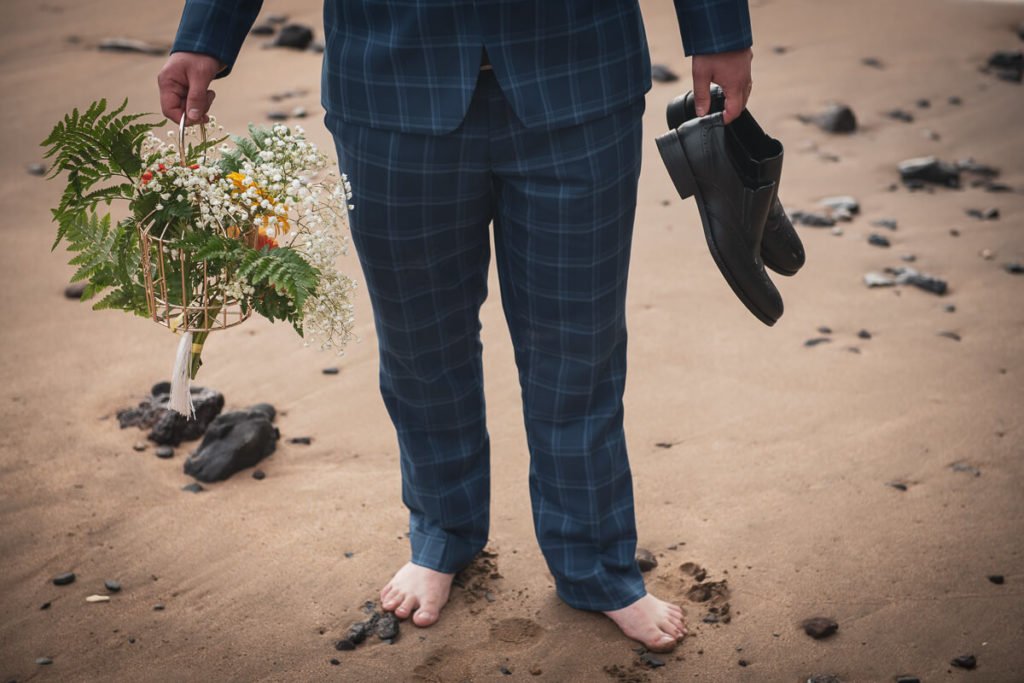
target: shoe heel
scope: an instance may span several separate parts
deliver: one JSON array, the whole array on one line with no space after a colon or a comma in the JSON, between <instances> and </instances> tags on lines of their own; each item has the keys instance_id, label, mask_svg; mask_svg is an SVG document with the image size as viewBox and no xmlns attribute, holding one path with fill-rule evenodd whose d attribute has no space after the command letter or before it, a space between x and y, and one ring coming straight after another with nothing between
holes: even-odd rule
<instances>
[{"instance_id":1,"label":"shoe heel","mask_svg":"<svg viewBox=\"0 0 1024 683\"><path fill-rule=\"evenodd\" d=\"M672 130L656 138L656 143L660 154L672 180L681 198L685 199L696 193L696 183L676 131Z\"/></svg>"}]
</instances>

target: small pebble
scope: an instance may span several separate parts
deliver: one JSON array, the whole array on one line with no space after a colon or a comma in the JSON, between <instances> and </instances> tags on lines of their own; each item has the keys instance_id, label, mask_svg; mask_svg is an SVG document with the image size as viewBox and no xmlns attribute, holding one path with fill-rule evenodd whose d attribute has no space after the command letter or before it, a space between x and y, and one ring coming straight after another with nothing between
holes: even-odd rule
<instances>
[{"instance_id":1,"label":"small pebble","mask_svg":"<svg viewBox=\"0 0 1024 683\"><path fill-rule=\"evenodd\" d=\"M330 367L322 369L322 374L327 375L337 375L340 371L338 367Z\"/></svg>"},{"instance_id":2,"label":"small pebble","mask_svg":"<svg viewBox=\"0 0 1024 683\"><path fill-rule=\"evenodd\" d=\"M954 228L953 228L949 230L949 234L954 237L959 237L961 233L958 229Z\"/></svg>"},{"instance_id":3,"label":"small pebble","mask_svg":"<svg viewBox=\"0 0 1024 683\"><path fill-rule=\"evenodd\" d=\"M861 63L866 66L879 69L884 69L884 64L878 58L874 57L866 57L861 59Z\"/></svg>"},{"instance_id":4,"label":"small pebble","mask_svg":"<svg viewBox=\"0 0 1024 683\"><path fill-rule=\"evenodd\" d=\"M252 477L257 480L263 480L266 476L265 472L258 469L253 471Z\"/></svg>"},{"instance_id":5,"label":"small pebble","mask_svg":"<svg viewBox=\"0 0 1024 683\"><path fill-rule=\"evenodd\" d=\"M970 670L976 668L977 663L975 655L960 655L951 660L951 664L955 667Z\"/></svg>"},{"instance_id":6,"label":"small pebble","mask_svg":"<svg viewBox=\"0 0 1024 683\"><path fill-rule=\"evenodd\" d=\"M288 443L292 444L301 445L311 445L312 441L312 437L306 436L300 437L294 437L288 439Z\"/></svg>"},{"instance_id":7,"label":"small pebble","mask_svg":"<svg viewBox=\"0 0 1024 683\"><path fill-rule=\"evenodd\" d=\"M955 305L953 304L949 304L944 307L945 312L950 313L955 313L957 309Z\"/></svg>"},{"instance_id":8,"label":"small pebble","mask_svg":"<svg viewBox=\"0 0 1024 683\"><path fill-rule=\"evenodd\" d=\"M815 639L820 639L825 638L837 632L839 627L838 623L832 619L824 617L814 617L804 621L801 625L806 634Z\"/></svg>"},{"instance_id":9,"label":"small pebble","mask_svg":"<svg viewBox=\"0 0 1024 683\"><path fill-rule=\"evenodd\" d=\"M920 108L929 108L931 104L929 100L925 98L921 98L916 101L916 105Z\"/></svg>"},{"instance_id":10,"label":"small pebble","mask_svg":"<svg viewBox=\"0 0 1024 683\"><path fill-rule=\"evenodd\" d=\"M86 602L92 603L105 602L110 602L110 596L106 595L97 595L91 595L86 597Z\"/></svg>"},{"instance_id":11,"label":"small pebble","mask_svg":"<svg viewBox=\"0 0 1024 683\"><path fill-rule=\"evenodd\" d=\"M881 219L877 219L872 221L872 225L889 229L894 231L898 229L898 224L897 219L883 218Z\"/></svg>"},{"instance_id":12,"label":"small pebble","mask_svg":"<svg viewBox=\"0 0 1024 683\"><path fill-rule=\"evenodd\" d=\"M133 444L133 450L140 452L145 450L148 448L148 444L142 441L138 441Z\"/></svg>"},{"instance_id":13,"label":"small pebble","mask_svg":"<svg viewBox=\"0 0 1024 683\"><path fill-rule=\"evenodd\" d=\"M35 660L36 665L49 665L53 663L52 658L48 657L40 657Z\"/></svg>"},{"instance_id":14,"label":"small pebble","mask_svg":"<svg viewBox=\"0 0 1024 683\"><path fill-rule=\"evenodd\" d=\"M534 665L529 668L529 673L534 676L540 676L543 672L540 666Z\"/></svg>"},{"instance_id":15,"label":"small pebble","mask_svg":"<svg viewBox=\"0 0 1024 683\"><path fill-rule=\"evenodd\" d=\"M1024 274L1024 264L1017 262L1012 263L1008 263L1004 265L1004 270L1008 273L1017 275Z\"/></svg>"},{"instance_id":16,"label":"small pebble","mask_svg":"<svg viewBox=\"0 0 1024 683\"><path fill-rule=\"evenodd\" d=\"M182 487L182 491L190 492L195 493L199 493L205 490L198 482L193 482Z\"/></svg>"},{"instance_id":17,"label":"small pebble","mask_svg":"<svg viewBox=\"0 0 1024 683\"><path fill-rule=\"evenodd\" d=\"M64 296L69 299L77 300L81 300L81 297L86 285L82 282L70 284L64 288Z\"/></svg>"},{"instance_id":18,"label":"small pebble","mask_svg":"<svg viewBox=\"0 0 1024 683\"><path fill-rule=\"evenodd\" d=\"M958 333L951 331L941 331L937 333L937 335L943 337L959 342L963 339L961 337Z\"/></svg>"},{"instance_id":19,"label":"small pebble","mask_svg":"<svg viewBox=\"0 0 1024 683\"><path fill-rule=\"evenodd\" d=\"M115 593L120 591L122 587L119 581L108 579L104 581L104 585L107 590Z\"/></svg>"},{"instance_id":20,"label":"small pebble","mask_svg":"<svg viewBox=\"0 0 1024 683\"><path fill-rule=\"evenodd\" d=\"M173 447L166 445L160 445L155 450L155 456L165 459L173 457L174 453Z\"/></svg>"},{"instance_id":21,"label":"small pebble","mask_svg":"<svg viewBox=\"0 0 1024 683\"><path fill-rule=\"evenodd\" d=\"M979 256L986 260L992 260L996 257L994 253L991 249L983 249L979 252Z\"/></svg>"},{"instance_id":22,"label":"small pebble","mask_svg":"<svg viewBox=\"0 0 1024 683\"><path fill-rule=\"evenodd\" d=\"M812 338L805 341L804 344L805 347L812 347L816 346L820 344L832 342L830 338L824 337L820 337L818 338Z\"/></svg>"},{"instance_id":23,"label":"small pebble","mask_svg":"<svg viewBox=\"0 0 1024 683\"><path fill-rule=\"evenodd\" d=\"M886 237L882 235L876 233L872 233L868 238L868 243L874 246L883 247L887 248L891 246L890 240Z\"/></svg>"},{"instance_id":24,"label":"small pebble","mask_svg":"<svg viewBox=\"0 0 1024 683\"><path fill-rule=\"evenodd\" d=\"M739 661L738 659L738 665L741 667L747 667L749 663L748 662L748 661L744 659L740 659Z\"/></svg>"},{"instance_id":25,"label":"small pebble","mask_svg":"<svg viewBox=\"0 0 1024 683\"><path fill-rule=\"evenodd\" d=\"M266 114L266 119L273 121L285 121L288 117L287 113L280 111L271 111Z\"/></svg>"},{"instance_id":26,"label":"small pebble","mask_svg":"<svg viewBox=\"0 0 1024 683\"><path fill-rule=\"evenodd\" d=\"M336 642L335 645L336 650L341 651L351 651L356 649L356 644L347 639L343 639Z\"/></svg>"},{"instance_id":27,"label":"small pebble","mask_svg":"<svg viewBox=\"0 0 1024 683\"><path fill-rule=\"evenodd\" d=\"M651 67L651 77L653 81L661 83L674 82L680 78L674 72L665 65L657 64L653 64Z\"/></svg>"},{"instance_id":28,"label":"small pebble","mask_svg":"<svg viewBox=\"0 0 1024 683\"><path fill-rule=\"evenodd\" d=\"M27 172L32 175L39 176L45 176L47 169L45 165L38 163L34 163L27 166Z\"/></svg>"},{"instance_id":29,"label":"small pebble","mask_svg":"<svg viewBox=\"0 0 1024 683\"><path fill-rule=\"evenodd\" d=\"M822 334L827 335L832 334L832 329L826 326L819 326L817 329L818 332Z\"/></svg>"},{"instance_id":30,"label":"small pebble","mask_svg":"<svg viewBox=\"0 0 1024 683\"><path fill-rule=\"evenodd\" d=\"M156 611L163 611L165 608L164 604L160 603L158 603L153 606L153 610Z\"/></svg>"},{"instance_id":31,"label":"small pebble","mask_svg":"<svg viewBox=\"0 0 1024 683\"><path fill-rule=\"evenodd\" d=\"M962 99L958 96L953 95L948 98L948 103L954 106L958 106L962 104Z\"/></svg>"},{"instance_id":32,"label":"small pebble","mask_svg":"<svg viewBox=\"0 0 1024 683\"><path fill-rule=\"evenodd\" d=\"M507 676L511 676L512 675L512 671L504 665L500 665L499 668L500 673Z\"/></svg>"},{"instance_id":33,"label":"small pebble","mask_svg":"<svg viewBox=\"0 0 1024 683\"><path fill-rule=\"evenodd\" d=\"M867 329L862 329L857 333L858 338L867 340L872 338L871 334Z\"/></svg>"},{"instance_id":34,"label":"small pebble","mask_svg":"<svg viewBox=\"0 0 1024 683\"><path fill-rule=\"evenodd\" d=\"M336 666L340 665L340 661L336 658L333 658L329 660L329 661L331 665Z\"/></svg>"},{"instance_id":35,"label":"small pebble","mask_svg":"<svg viewBox=\"0 0 1024 683\"><path fill-rule=\"evenodd\" d=\"M292 109L291 116L295 118L305 118L308 114L306 108L299 106Z\"/></svg>"},{"instance_id":36,"label":"small pebble","mask_svg":"<svg viewBox=\"0 0 1024 683\"><path fill-rule=\"evenodd\" d=\"M998 585L1003 585L1005 581L1004 575L990 575L986 578L992 583Z\"/></svg>"},{"instance_id":37,"label":"small pebble","mask_svg":"<svg viewBox=\"0 0 1024 683\"><path fill-rule=\"evenodd\" d=\"M896 489L904 492L908 490L907 484L902 482L896 481L891 481L886 483L886 485Z\"/></svg>"},{"instance_id":38,"label":"small pebble","mask_svg":"<svg viewBox=\"0 0 1024 683\"><path fill-rule=\"evenodd\" d=\"M76 575L72 572L68 572L57 575L52 580L53 584L58 586L67 585L72 583L76 580Z\"/></svg>"},{"instance_id":39,"label":"small pebble","mask_svg":"<svg viewBox=\"0 0 1024 683\"><path fill-rule=\"evenodd\" d=\"M658 561L651 551L645 548L637 547L635 557L638 566L641 572L647 572L658 566Z\"/></svg>"},{"instance_id":40,"label":"small pebble","mask_svg":"<svg viewBox=\"0 0 1024 683\"><path fill-rule=\"evenodd\" d=\"M46 610L50 608L52 603L48 601L42 604L39 609L42 610Z\"/></svg>"},{"instance_id":41,"label":"small pebble","mask_svg":"<svg viewBox=\"0 0 1024 683\"><path fill-rule=\"evenodd\" d=\"M640 661L651 668L658 668L665 665L664 661L653 654L648 652L646 652L639 657Z\"/></svg>"},{"instance_id":42,"label":"small pebble","mask_svg":"<svg viewBox=\"0 0 1024 683\"><path fill-rule=\"evenodd\" d=\"M954 471L972 474L977 477L981 475L980 469L962 461L957 461L950 466Z\"/></svg>"}]
</instances>

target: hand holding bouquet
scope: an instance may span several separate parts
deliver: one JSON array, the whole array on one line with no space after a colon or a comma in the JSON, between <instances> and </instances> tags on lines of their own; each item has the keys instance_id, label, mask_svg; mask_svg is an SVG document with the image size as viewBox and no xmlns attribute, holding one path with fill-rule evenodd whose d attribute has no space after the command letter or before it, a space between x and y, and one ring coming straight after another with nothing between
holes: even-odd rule
<instances>
[{"instance_id":1,"label":"hand holding bouquet","mask_svg":"<svg viewBox=\"0 0 1024 683\"><path fill-rule=\"evenodd\" d=\"M169 135L177 137L177 145L168 144L152 133L163 124L140 121L144 115L124 113L127 103L109 112L103 99L81 113L76 109L57 124L43 144L54 159L51 178L65 171L68 181L53 216L59 227L53 248L65 240L77 269L71 281L87 281L82 300L104 293L94 309L119 309L150 318L182 335L172 386L171 407L189 415L192 410L188 382L200 368L202 347L209 333L244 322L254 311L272 321L287 320L302 337L341 351L351 338L353 321L350 295L355 283L338 271L335 262L346 249L345 229L351 191L345 176L338 178L328 168L328 159L305 139L302 129L279 124L268 130L249 126L249 136L206 140L205 127L199 127L199 140L183 124ZM127 215L113 224L110 214L99 215L98 208L116 201L126 205Z\"/></svg>"}]
</instances>

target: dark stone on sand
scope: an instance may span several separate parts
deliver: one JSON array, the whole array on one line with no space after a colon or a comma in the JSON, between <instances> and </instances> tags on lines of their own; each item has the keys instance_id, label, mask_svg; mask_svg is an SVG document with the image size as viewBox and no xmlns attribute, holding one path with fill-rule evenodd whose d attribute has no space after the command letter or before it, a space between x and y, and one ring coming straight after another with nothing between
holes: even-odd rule
<instances>
[{"instance_id":1,"label":"dark stone on sand","mask_svg":"<svg viewBox=\"0 0 1024 683\"><path fill-rule=\"evenodd\" d=\"M737 663L741 667L746 667L750 664L747 660L743 659L739 659Z\"/></svg>"},{"instance_id":2,"label":"dark stone on sand","mask_svg":"<svg viewBox=\"0 0 1024 683\"><path fill-rule=\"evenodd\" d=\"M174 453L174 448L170 446L166 445L160 445L155 450L155 456L165 459L173 457Z\"/></svg>"},{"instance_id":3,"label":"dark stone on sand","mask_svg":"<svg viewBox=\"0 0 1024 683\"><path fill-rule=\"evenodd\" d=\"M49 665L53 663L52 658L48 657L40 657L35 660L36 665Z\"/></svg>"},{"instance_id":4,"label":"dark stone on sand","mask_svg":"<svg viewBox=\"0 0 1024 683\"><path fill-rule=\"evenodd\" d=\"M276 419L277 412L273 405L266 403L258 403L246 408L250 412L259 412L266 416L267 419L272 422Z\"/></svg>"},{"instance_id":5,"label":"dark stone on sand","mask_svg":"<svg viewBox=\"0 0 1024 683\"><path fill-rule=\"evenodd\" d=\"M885 228L894 231L898 229L898 223L896 219L883 218L881 219L877 219L872 221L872 225Z\"/></svg>"},{"instance_id":6,"label":"dark stone on sand","mask_svg":"<svg viewBox=\"0 0 1024 683\"><path fill-rule=\"evenodd\" d=\"M994 70L997 76L1004 80L1020 82L1024 79L1024 52L1018 51L997 51L992 53L987 61L987 66L990 70Z\"/></svg>"},{"instance_id":7,"label":"dark stone on sand","mask_svg":"<svg viewBox=\"0 0 1024 683\"><path fill-rule=\"evenodd\" d=\"M211 421L222 411L224 404L224 397L220 392L201 387L192 387L191 391L195 414L192 420L178 413L167 409L170 391L170 383L163 382L154 385L150 396L139 403L137 407L119 410L117 416L121 429L133 426L143 429L152 428L147 438L157 444L175 446L182 442L199 438L204 432Z\"/></svg>"},{"instance_id":8,"label":"dark stone on sand","mask_svg":"<svg viewBox=\"0 0 1024 683\"><path fill-rule=\"evenodd\" d=\"M908 487L906 483L898 481L891 481L886 483L887 486L891 487L904 492L908 490Z\"/></svg>"},{"instance_id":9,"label":"dark stone on sand","mask_svg":"<svg viewBox=\"0 0 1024 683\"><path fill-rule=\"evenodd\" d=\"M651 76L653 81L661 83L675 82L679 79L678 75L674 73L671 69L664 65L660 64L653 64L651 68Z\"/></svg>"},{"instance_id":10,"label":"dark stone on sand","mask_svg":"<svg viewBox=\"0 0 1024 683\"><path fill-rule=\"evenodd\" d=\"M924 290L940 296L944 295L948 290L948 283L945 281L918 271L912 268L906 267L900 267L896 268L886 268L886 272L895 276L895 280L897 284L909 284Z\"/></svg>"},{"instance_id":11,"label":"dark stone on sand","mask_svg":"<svg viewBox=\"0 0 1024 683\"><path fill-rule=\"evenodd\" d=\"M947 100L949 104L954 106L958 106L962 104L962 100L959 96L950 96Z\"/></svg>"},{"instance_id":12,"label":"dark stone on sand","mask_svg":"<svg viewBox=\"0 0 1024 683\"><path fill-rule=\"evenodd\" d=\"M772 52L776 54L785 54L788 50L787 46L781 45L775 45L771 47Z\"/></svg>"},{"instance_id":13,"label":"dark stone on sand","mask_svg":"<svg viewBox=\"0 0 1024 683\"><path fill-rule=\"evenodd\" d=\"M989 165L977 162L972 158L965 158L956 161L956 167L963 172L968 173L985 178L994 178L999 176L1001 172L999 168Z\"/></svg>"},{"instance_id":14,"label":"dark stone on sand","mask_svg":"<svg viewBox=\"0 0 1024 683\"><path fill-rule=\"evenodd\" d=\"M254 25L250 32L252 35L265 36L273 35L276 30L274 26L268 23Z\"/></svg>"},{"instance_id":15,"label":"dark stone on sand","mask_svg":"<svg viewBox=\"0 0 1024 683\"><path fill-rule=\"evenodd\" d=\"M907 123L912 123L915 119L913 114L902 109L894 109L886 112L886 116L893 119Z\"/></svg>"},{"instance_id":16,"label":"dark stone on sand","mask_svg":"<svg viewBox=\"0 0 1024 683\"><path fill-rule=\"evenodd\" d=\"M961 472L974 475L975 477L979 477L981 473L980 469L962 461L958 461L951 464L950 467L956 472Z\"/></svg>"},{"instance_id":17,"label":"dark stone on sand","mask_svg":"<svg viewBox=\"0 0 1024 683\"><path fill-rule=\"evenodd\" d=\"M167 47L150 44L143 41L127 38L115 38L103 39L98 45L98 49L102 51L124 52L135 53L157 56L162 56L166 55L168 51Z\"/></svg>"},{"instance_id":18,"label":"dark stone on sand","mask_svg":"<svg viewBox=\"0 0 1024 683\"><path fill-rule=\"evenodd\" d=\"M271 111L266 114L266 118L271 121L285 121L288 117L287 113L280 111Z\"/></svg>"},{"instance_id":19,"label":"dark stone on sand","mask_svg":"<svg viewBox=\"0 0 1024 683\"><path fill-rule=\"evenodd\" d=\"M49 600L46 602L42 603L39 608L41 610L46 610L50 608L52 604Z\"/></svg>"},{"instance_id":20,"label":"dark stone on sand","mask_svg":"<svg viewBox=\"0 0 1024 683\"><path fill-rule=\"evenodd\" d=\"M710 613L701 618L704 623L714 624L719 623L720 620L717 614Z\"/></svg>"},{"instance_id":21,"label":"dark stone on sand","mask_svg":"<svg viewBox=\"0 0 1024 683\"><path fill-rule=\"evenodd\" d=\"M80 300L87 284L82 282L70 284L64 288L64 296L69 299Z\"/></svg>"},{"instance_id":22,"label":"dark stone on sand","mask_svg":"<svg viewBox=\"0 0 1024 683\"><path fill-rule=\"evenodd\" d=\"M227 479L236 472L255 465L275 450L279 433L268 418L265 410L255 407L256 409L226 413L215 418L208 427L198 450L185 461L184 472L203 482L208 483Z\"/></svg>"},{"instance_id":23,"label":"dark stone on sand","mask_svg":"<svg viewBox=\"0 0 1024 683\"><path fill-rule=\"evenodd\" d=\"M133 444L133 450L140 452L146 450L148 447L148 443L140 441Z\"/></svg>"},{"instance_id":24,"label":"dark stone on sand","mask_svg":"<svg viewBox=\"0 0 1024 683\"><path fill-rule=\"evenodd\" d=\"M121 584L117 581L112 579L108 579L104 581L104 585L107 590L111 592L119 592L122 588Z\"/></svg>"},{"instance_id":25,"label":"dark stone on sand","mask_svg":"<svg viewBox=\"0 0 1024 683\"><path fill-rule=\"evenodd\" d=\"M376 623L375 632L380 640L396 639L399 633L399 622L396 616L391 612L384 612Z\"/></svg>"},{"instance_id":26,"label":"dark stone on sand","mask_svg":"<svg viewBox=\"0 0 1024 683\"><path fill-rule=\"evenodd\" d=\"M336 658L332 658L328 661L331 665L336 666L340 665L340 661Z\"/></svg>"},{"instance_id":27,"label":"dark stone on sand","mask_svg":"<svg viewBox=\"0 0 1024 683\"><path fill-rule=\"evenodd\" d=\"M1000 213L998 209L993 207L983 210L974 208L966 209L965 214L971 217L981 220L990 220L999 219Z\"/></svg>"},{"instance_id":28,"label":"dark stone on sand","mask_svg":"<svg viewBox=\"0 0 1024 683\"><path fill-rule=\"evenodd\" d=\"M72 583L76 580L76 575L72 572L66 572L53 577L52 582L55 585L59 586L68 585Z\"/></svg>"},{"instance_id":29,"label":"dark stone on sand","mask_svg":"<svg viewBox=\"0 0 1024 683\"><path fill-rule=\"evenodd\" d=\"M924 98L920 98L915 103L917 107L922 108L929 108L931 104L929 99Z\"/></svg>"},{"instance_id":30,"label":"dark stone on sand","mask_svg":"<svg viewBox=\"0 0 1024 683\"><path fill-rule=\"evenodd\" d=\"M895 683L921 683L920 679L916 676L906 675L900 675L895 678Z\"/></svg>"},{"instance_id":31,"label":"dark stone on sand","mask_svg":"<svg viewBox=\"0 0 1024 683\"><path fill-rule=\"evenodd\" d=\"M182 491L197 493L199 493L205 490L199 483L193 482L182 487Z\"/></svg>"},{"instance_id":32,"label":"dark stone on sand","mask_svg":"<svg viewBox=\"0 0 1024 683\"><path fill-rule=\"evenodd\" d=\"M1024 264L1017 262L1010 263L1004 264L1004 269L1007 273L1017 275L1024 274Z\"/></svg>"},{"instance_id":33,"label":"dark stone on sand","mask_svg":"<svg viewBox=\"0 0 1024 683\"><path fill-rule=\"evenodd\" d=\"M887 248L891 246L890 240L886 237L882 235L875 233L871 233L868 238L868 243L874 246L882 247Z\"/></svg>"},{"instance_id":34,"label":"dark stone on sand","mask_svg":"<svg viewBox=\"0 0 1024 683\"><path fill-rule=\"evenodd\" d=\"M837 632L839 627L837 622L832 619L824 617L813 617L802 622L801 626L806 634L815 639L822 639L832 635Z\"/></svg>"},{"instance_id":35,"label":"dark stone on sand","mask_svg":"<svg viewBox=\"0 0 1024 683\"><path fill-rule=\"evenodd\" d=\"M939 184L949 187L960 187L960 168L953 164L942 161L933 156L906 159L897 165L902 181L906 184L915 182Z\"/></svg>"},{"instance_id":36,"label":"dark stone on sand","mask_svg":"<svg viewBox=\"0 0 1024 683\"><path fill-rule=\"evenodd\" d=\"M961 233L958 229L954 228L949 230L949 234L954 237L959 237Z\"/></svg>"},{"instance_id":37,"label":"dark stone on sand","mask_svg":"<svg viewBox=\"0 0 1024 683\"><path fill-rule=\"evenodd\" d=\"M312 441L312 437L306 436L301 437L293 437L288 439L288 443L298 445L311 445Z\"/></svg>"},{"instance_id":38,"label":"dark stone on sand","mask_svg":"<svg viewBox=\"0 0 1024 683\"><path fill-rule=\"evenodd\" d=\"M997 585L1004 585L1005 579L1003 575L994 574L987 577L990 582Z\"/></svg>"},{"instance_id":39,"label":"dark stone on sand","mask_svg":"<svg viewBox=\"0 0 1024 683\"><path fill-rule=\"evenodd\" d=\"M266 476L265 472L261 470L257 469L252 473L252 477L257 480L263 480Z\"/></svg>"},{"instance_id":40,"label":"dark stone on sand","mask_svg":"<svg viewBox=\"0 0 1024 683\"><path fill-rule=\"evenodd\" d=\"M637 547L635 557L638 566L641 572L647 572L658 566L658 562L657 559L649 549Z\"/></svg>"},{"instance_id":41,"label":"dark stone on sand","mask_svg":"<svg viewBox=\"0 0 1024 683\"><path fill-rule=\"evenodd\" d=\"M305 50L313 42L313 32L311 28L300 24L288 24L283 26L272 44L274 47L284 47L301 50Z\"/></svg>"},{"instance_id":42,"label":"dark stone on sand","mask_svg":"<svg viewBox=\"0 0 1024 683\"><path fill-rule=\"evenodd\" d=\"M499 671L502 675L511 676L512 672L508 667L504 665L500 665L499 667Z\"/></svg>"},{"instance_id":43,"label":"dark stone on sand","mask_svg":"<svg viewBox=\"0 0 1024 683\"><path fill-rule=\"evenodd\" d=\"M39 176L43 176L46 174L47 168L44 164L38 163L31 163L26 168L27 172L31 175Z\"/></svg>"},{"instance_id":44,"label":"dark stone on sand","mask_svg":"<svg viewBox=\"0 0 1024 683\"><path fill-rule=\"evenodd\" d=\"M327 375L335 375L339 374L340 370L338 367L330 367L322 369L322 374Z\"/></svg>"},{"instance_id":45,"label":"dark stone on sand","mask_svg":"<svg viewBox=\"0 0 1024 683\"><path fill-rule=\"evenodd\" d=\"M793 211L789 216L792 222L811 227L831 227L836 225L836 219L821 213L798 211Z\"/></svg>"},{"instance_id":46,"label":"dark stone on sand","mask_svg":"<svg viewBox=\"0 0 1024 683\"><path fill-rule=\"evenodd\" d=\"M953 304L949 304L944 307L944 311L948 313L955 313L957 309L955 305Z\"/></svg>"},{"instance_id":47,"label":"dark stone on sand","mask_svg":"<svg viewBox=\"0 0 1024 683\"><path fill-rule=\"evenodd\" d=\"M336 650L341 651L351 651L356 649L356 643L355 643L348 639L341 639L335 643Z\"/></svg>"},{"instance_id":48,"label":"dark stone on sand","mask_svg":"<svg viewBox=\"0 0 1024 683\"><path fill-rule=\"evenodd\" d=\"M837 196L831 196L820 200L819 204L828 208L834 211L844 211L850 214L858 214L860 210L860 206L858 200L851 196L847 195L841 195Z\"/></svg>"},{"instance_id":49,"label":"dark stone on sand","mask_svg":"<svg viewBox=\"0 0 1024 683\"><path fill-rule=\"evenodd\" d=\"M650 652L644 652L639 658L641 662L651 668L659 668L665 665L664 661Z\"/></svg>"},{"instance_id":50,"label":"dark stone on sand","mask_svg":"<svg viewBox=\"0 0 1024 683\"><path fill-rule=\"evenodd\" d=\"M799 115L800 120L805 123L813 123L826 132L839 133L847 133L854 132L857 128L856 116L851 108L844 104L836 103L830 105L820 113L812 115Z\"/></svg>"},{"instance_id":51,"label":"dark stone on sand","mask_svg":"<svg viewBox=\"0 0 1024 683\"><path fill-rule=\"evenodd\" d=\"M829 335L833 332L831 328L827 326L818 326L817 331L821 334L825 335Z\"/></svg>"},{"instance_id":52,"label":"dark stone on sand","mask_svg":"<svg viewBox=\"0 0 1024 683\"><path fill-rule=\"evenodd\" d=\"M961 337L958 333L951 331L940 331L936 335L943 337L959 342L963 339Z\"/></svg>"},{"instance_id":53,"label":"dark stone on sand","mask_svg":"<svg viewBox=\"0 0 1024 683\"><path fill-rule=\"evenodd\" d=\"M368 620L354 623L350 626L345 638L342 642L347 641L354 645L358 645L364 641L370 633L374 631L376 623L379 618L378 614L374 612L374 616Z\"/></svg>"},{"instance_id":54,"label":"dark stone on sand","mask_svg":"<svg viewBox=\"0 0 1024 683\"><path fill-rule=\"evenodd\" d=\"M872 338L872 334L866 329L861 329L857 334L858 338L867 340Z\"/></svg>"},{"instance_id":55,"label":"dark stone on sand","mask_svg":"<svg viewBox=\"0 0 1024 683\"><path fill-rule=\"evenodd\" d=\"M816 346L820 344L832 342L830 338L824 337L819 337L817 338L812 338L805 341L804 344L805 347L812 347Z\"/></svg>"},{"instance_id":56,"label":"dark stone on sand","mask_svg":"<svg viewBox=\"0 0 1024 683\"><path fill-rule=\"evenodd\" d=\"M163 603L158 603L153 606L153 611L164 611L165 607Z\"/></svg>"},{"instance_id":57,"label":"dark stone on sand","mask_svg":"<svg viewBox=\"0 0 1024 683\"><path fill-rule=\"evenodd\" d=\"M879 69L883 69L884 65L882 61L875 57L866 57L861 59L861 63L866 66Z\"/></svg>"},{"instance_id":58,"label":"dark stone on sand","mask_svg":"<svg viewBox=\"0 0 1024 683\"><path fill-rule=\"evenodd\" d=\"M955 667L970 670L976 669L977 663L976 656L969 654L964 655L960 655L951 660L951 664Z\"/></svg>"}]
</instances>

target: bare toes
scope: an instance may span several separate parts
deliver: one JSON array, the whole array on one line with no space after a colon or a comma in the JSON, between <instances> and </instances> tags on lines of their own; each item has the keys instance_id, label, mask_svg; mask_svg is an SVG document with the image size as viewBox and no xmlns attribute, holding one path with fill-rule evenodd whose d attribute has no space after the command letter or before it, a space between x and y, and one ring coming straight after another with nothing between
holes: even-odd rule
<instances>
[{"instance_id":1,"label":"bare toes","mask_svg":"<svg viewBox=\"0 0 1024 683\"><path fill-rule=\"evenodd\" d=\"M396 616L403 619L407 618L417 606L417 599L413 594L405 598L402 602L395 610Z\"/></svg>"},{"instance_id":2,"label":"bare toes","mask_svg":"<svg viewBox=\"0 0 1024 683\"><path fill-rule=\"evenodd\" d=\"M388 611L394 610L396 606L403 602L404 596L399 590L393 589L387 598L382 604L382 608Z\"/></svg>"}]
</instances>

